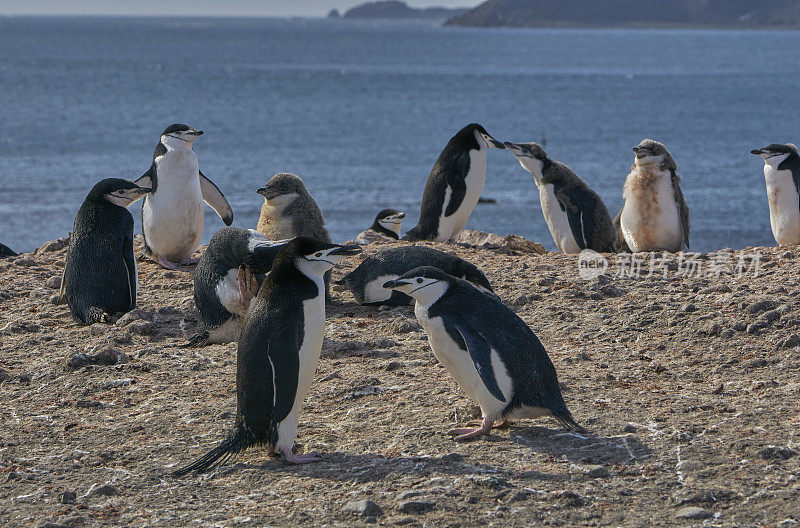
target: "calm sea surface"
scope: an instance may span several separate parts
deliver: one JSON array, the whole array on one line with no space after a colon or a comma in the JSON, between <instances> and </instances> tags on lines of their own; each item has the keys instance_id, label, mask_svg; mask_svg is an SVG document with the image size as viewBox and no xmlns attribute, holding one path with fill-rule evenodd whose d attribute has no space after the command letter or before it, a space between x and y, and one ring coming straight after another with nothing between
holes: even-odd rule
<instances>
[{"instance_id":1,"label":"calm sea surface","mask_svg":"<svg viewBox=\"0 0 800 528\"><path fill-rule=\"evenodd\" d=\"M335 240L344 241L369 226L377 210L390 206L409 212L405 230L415 226L426 177L447 140L466 123L481 122L497 139L519 142L546 138L549 155L568 164L604 198L613 216L621 205L622 184L632 161L631 147L647 136L663 141L677 160L692 218L692 249L772 245L761 163L749 150L770 143L800 140L800 32L649 30L497 30L442 28L426 23L366 23L305 19L11 18L0 18L0 241L21 252L66 234L88 189L103 177L137 178L148 168L158 135L168 123L184 122L207 132L194 144L203 172L218 184L234 207L236 227L255 227L262 199L254 191L278 171L300 174L319 203ZM555 248L542 217L534 181L507 151L491 150L484 196L496 199L497 205L478 205L467 227L521 235ZM224 224L208 208L204 242ZM131 207L139 229L140 204Z\"/></svg>"}]
</instances>

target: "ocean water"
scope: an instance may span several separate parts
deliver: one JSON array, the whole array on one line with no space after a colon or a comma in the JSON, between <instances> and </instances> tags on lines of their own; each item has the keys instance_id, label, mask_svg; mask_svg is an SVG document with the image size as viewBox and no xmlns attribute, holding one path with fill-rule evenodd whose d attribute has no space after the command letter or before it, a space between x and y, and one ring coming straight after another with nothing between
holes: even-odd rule
<instances>
[{"instance_id":1,"label":"ocean water","mask_svg":"<svg viewBox=\"0 0 800 528\"><path fill-rule=\"evenodd\" d=\"M148 169L157 137L167 124L182 121L207 132L194 143L202 171L222 188L235 212L234 226L255 227L262 199L254 191L278 171L300 174L319 203L335 240L346 241L370 225L377 210L391 206L408 212L404 231L415 225L428 172L449 138L466 123L481 122L496 139L518 142L545 139L549 156L568 164L604 198L613 216L622 204L622 185L634 156L630 149L646 136L663 141L677 160L692 218L692 250L772 244L761 162L748 151L772 142L800 141L800 32L764 31L481 29L441 28L429 23L332 21L319 19L111 18L42 18L0 17L0 241L21 252L66 234L88 189L103 177L137 178ZM542 217L534 181L508 151L490 150L484 196L498 200L496 205L479 205L469 219L468 228L521 235L555 248ZM207 209L204 242L223 224L211 209ZM139 229L140 203L131 207Z\"/></svg>"}]
</instances>

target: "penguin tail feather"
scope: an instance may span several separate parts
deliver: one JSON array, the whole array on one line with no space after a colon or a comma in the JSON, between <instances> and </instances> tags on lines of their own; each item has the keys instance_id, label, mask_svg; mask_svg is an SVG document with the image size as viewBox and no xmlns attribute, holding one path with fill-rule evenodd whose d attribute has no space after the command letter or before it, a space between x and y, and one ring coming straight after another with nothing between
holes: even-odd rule
<instances>
[{"instance_id":1,"label":"penguin tail feather","mask_svg":"<svg viewBox=\"0 0 800 528\"><path fill-rule=\"evenodd\" d=\"M178 348L192 348L203 347L209 344L209 332L201 332L197 334L188 340L187 343L178 346Z\"/></svg>"},{"instance_id":2,"label":"penguin tail feather","mask_svg":"<svg viewBox=\"0 0 800 528\"><path fill-rule=\"evenodd\" d=\"M574 432L579 433L589 433L589 431L580 425L576 422L568 411L552 415L561 425L569 429Z\"/></svg>"},{"instance_id":3,"label":"penguin tail feather","mask_svg":"<svg viewBox=\"0 0 800 528\"><path fill-rule=\"evenodd\" d=\"M255 443L251 435L247 433L243 427L237 425L235 429L216 447L191 464L172 472L172 476L177 478L182 477L191 472L201 473L209 469L222 465L242 451Z\"/></svg>"}]
</instances>

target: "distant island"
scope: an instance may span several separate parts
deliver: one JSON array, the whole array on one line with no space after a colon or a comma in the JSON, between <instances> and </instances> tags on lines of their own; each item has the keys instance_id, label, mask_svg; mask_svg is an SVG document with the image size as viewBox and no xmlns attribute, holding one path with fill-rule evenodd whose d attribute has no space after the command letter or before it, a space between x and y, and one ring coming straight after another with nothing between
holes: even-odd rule
<instances>
[{"instance_id":1,"label":"distant island","mask_svg":"<svg viewBox=\"0 0 800 528\"><path fill-rule=\"evenodd\" d=\"M480 27L714 27L737 28L800 28L800 0L565 0L490 0L448 20L444 25Z\"/></svg>"},{"instance_id":2,"label":"distant island","mask_svg":"<svg viewBox=\"0 0 800 528\"><path fill-rule=\"evenodd\" d=\"M401 1L391 0L369 2L358 5L346 11L342 16L346 19L412 19L445 20L458 16L466 12L468 8L447 8L441 7L419 8L413 8ZM328 16L332 18L338 18L339 12L334 9Z\"/></svg>"}]
</instances>

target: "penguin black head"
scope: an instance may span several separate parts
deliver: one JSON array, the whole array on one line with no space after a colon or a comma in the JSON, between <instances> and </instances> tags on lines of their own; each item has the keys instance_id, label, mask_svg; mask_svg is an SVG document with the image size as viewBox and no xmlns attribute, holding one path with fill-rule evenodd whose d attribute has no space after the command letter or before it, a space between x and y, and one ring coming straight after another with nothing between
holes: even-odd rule
<instances>
[{"instance_id":1,"label":"penguin black head","mask_svg":"<svg viewBox=\"0 0 800 528\"><path fill-rule=\"evenodd\" d=\"M430 305L441 297L451 285L455 283L456 279L443 271L437 268L429 266L422 266L414 269L402 275L396 279L388 281L382 285L384 288L388 288L399 291L414 298L418 302L424 305Z\"/></svg>"},{"instance_id":2,"label":"penguin black head","mask_svg":"<svg viewBox=\"0 0 800 528\"><path fill-rule=\"evenodd\" d=\"M164 148L181 149L186 149L190 148L197 137L203 134L203 131L194 129L184 124L172 124L165 129L160 138L159 145L163 145L160 150L157 146L156 157L164 152Z\"/></svg>"},{"instance_id":3,"label":"penguin black head","mask_svg":"<svg viewBox=\"0 0 800 528\"><path fill-rule=\"evenodd\" d=\"M661 168L673 170L677 169L675 162L666 148L662 143L651 139L644 139L640 144L632 149L635 154L635 164L639 166L658 164Z\"/></svg>"},{"instance_id":4,"label":"penguin black head","mask_svg":"<svg viewBox=\"0 0 800 528\"><path fill-rule=\"evenodd\" d=\"M289 198L293 199L307 192L302 179L298 176L290 173L278 173L269 180L264 187L257 189L257 193L263 196L266 201L270 202L275 199L281 197Z\"/></svg>"},{"instance_id":5,"label":"penguin black head","mask_svg":"<svg viewBox=\"0 0 800 528\"><path fill-rule=\"evenodd\" d=\"M515 155L522 167L535 175L540 174L543 166L549 162L546 152L540 145L534 142L517 144L515 143L505 142L504 144L507 149Z\"/></svg>"},{"instance_id":6,"label":"penguin black head","mask_svg":"<svg viewBox=\"0 0 800 528\"><path fill-rule=\"evenodd\" d=\"M361 253L360 245L343 245L333 244L305 237L296 237L290 241L278 255L271 269L276 270L280 267L293 266L309 277L321 276L347 257Z\"/></svg>"},{"instance_id":7,"label":"penguin black head","mask_svg":"<svg viewBox=\"0 0 800 528\"><path fill-rule=\"evenodd\" d=\"M493 148L504 149L505 147L503 143L493 138L485 129L482 125L476 123L472 123L460 130L452 140L458 140L469 146L469 148L479 150L482 148Z\"/></svg>"},{"instance_id":8,"label":"penguin black head","mask_svg":"<svg viewBox=\"0 0 800 528\"><path fill-rule=\"evenodd\" d=\"M149 188L141 187L131 181L117 178L108 178L100 181L94 186L87 196L87 200L98 201L106 200L115 205L126 208L134 202L148 193L153 191Z\"/></svg>"},{"instance_id":9,"label":"penguin black head","mask_svg":"<svg viewBox=\"0 0 800 528\"><path fill-rule=\"evenodd\" d=\"M398 239L401 231L402 221L406 214L394 209L384 209L378 213L372 226L371 227L372 230L383 233L393 238Z\"/></svg>"},{"instance_id":10,"label":"penguin black head","mask_svg":"<svg viewBox=\"0 0 800 528\"><path fill-rule=\"evenodd\" d=\"M787 143L785 144L771 144L760 149L752 150L751 153L758 156L762 157L765 161L775 157L781 157L782 160L792 155L798 156L798 148L793 144Z\"/></svg>"}]
</instances>

